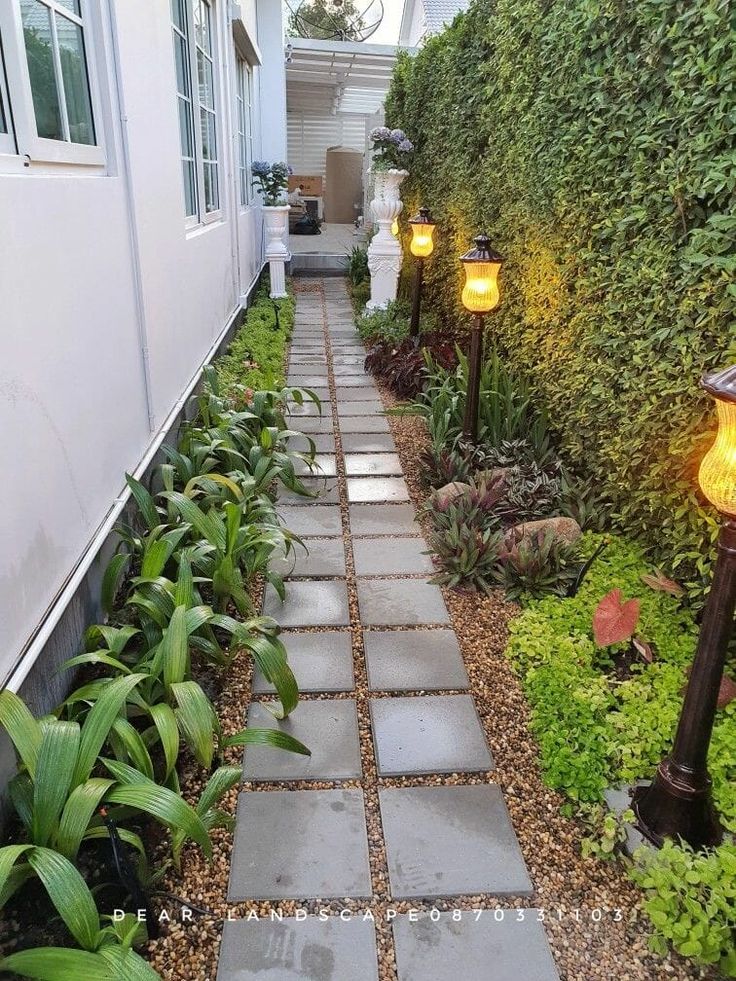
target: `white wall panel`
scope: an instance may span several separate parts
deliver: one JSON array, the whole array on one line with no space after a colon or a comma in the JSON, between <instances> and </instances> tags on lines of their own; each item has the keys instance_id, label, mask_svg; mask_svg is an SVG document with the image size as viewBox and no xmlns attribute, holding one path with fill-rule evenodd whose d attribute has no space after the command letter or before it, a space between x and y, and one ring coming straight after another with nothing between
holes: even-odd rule
<instances>
[{"instance_id":1,"label":"white wall panel","mask_svg":"<svg viewBox=\"0 0 736 981\"><path fill-rule=\"evenodd\" d=\"M313 176L325 176L325 154L328 147L341 146L363 152L365 147L365 117L361 115L351 115L338 113L334 115L315 115L303 112L289 112L287 118L288 159L296 174Z\"/></svg>"}]
</instances>

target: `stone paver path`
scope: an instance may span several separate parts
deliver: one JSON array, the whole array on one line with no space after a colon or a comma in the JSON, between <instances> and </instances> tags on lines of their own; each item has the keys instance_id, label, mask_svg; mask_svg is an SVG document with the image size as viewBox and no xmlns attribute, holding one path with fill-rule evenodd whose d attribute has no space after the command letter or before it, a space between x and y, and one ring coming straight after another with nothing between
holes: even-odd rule
<instances>
[{"instance_id":1,"label":"stone paver path","mask_svg":"<svg viewBox=\"0 0 736 981\"><path fill-rule=\"evenodd\" d=\"M314 470L300 468L316 501L282 491L277 506L284 524L304 539L309 551L276 560L275 568L288 577L286 601L268 587L263 608L284 625L283 637L303 698L288 720L278 722L265 706L274 689L256 671L247 725L278 727L304 741L313 753L308 759L265 747L248 747L244 760L244 785L239 797L228 899L232 903L270 901L273 909L295 900L283 918L241 918L225 923L217 981L446 981L555 981L558 977L537 912L504 906L504 897L532 897L533 889L500 789L494 784L492 760L441 590L428 581L432 571L377 387L363 369L364 349L352 324L352 309L342 280L325 280L297 293L297 319L289 357L289 384L313 388L323 401L321 414L310 405L295 411L291 426L314 439L318 456ZM307 450L303 436L292 445Z\"/></svg>"}]
</instances>

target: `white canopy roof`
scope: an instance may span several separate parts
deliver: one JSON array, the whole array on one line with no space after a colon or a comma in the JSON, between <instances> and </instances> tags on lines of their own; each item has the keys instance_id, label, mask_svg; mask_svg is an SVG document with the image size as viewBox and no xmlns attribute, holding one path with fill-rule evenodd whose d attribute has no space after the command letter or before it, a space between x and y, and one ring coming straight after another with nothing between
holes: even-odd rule
<instances>
[{"instance_id":1,"label":"white canopy roof","mask_svg":"<svg viewBox=\"0 0 736 981\"><path fill-rule=\"evenodd\" d=\"M397 46L352 42L327 41L299 38L288 38L286 75L287 83L287 107L289 111L329 114L342 113L372 115L381 107L389 88L398 50Z\"/></svg>"}]
</instances>

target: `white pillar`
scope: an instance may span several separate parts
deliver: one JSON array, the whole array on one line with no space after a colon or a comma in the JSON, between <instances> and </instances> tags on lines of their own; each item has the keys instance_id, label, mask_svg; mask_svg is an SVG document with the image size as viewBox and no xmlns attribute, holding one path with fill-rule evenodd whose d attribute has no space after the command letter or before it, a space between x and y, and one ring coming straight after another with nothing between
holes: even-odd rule
<instances>
[{"instance_id":1,"label":"white pillar","mask_svg":"<svg viewBox=\"0 0 736 981\"><path fill-rule=\"evenodd\" d=\"M262 207L264 225L267 239L265 256L269 263L270 283L270 297L274 299L287 297L285 281L285 263L291 261L291 255L284 239L288 226L289 205Z\"/></svg>"},{"instance_id":2,"label":"white pillar","mask_svg":"<svg viewBox=\"0 0 736 981\"><path fill-rule=\"evenodd\" d=\"M396 298L402 259L402 251L399 239L392 234L391 229L393 222L401 212L403 207L399 194L400 185L409 172L403 170L392 169L387 171L376 171L375 176L375 196L371 202L371 210L374 218L378 225L378 231L370 243L368 250L368 264L371 277L371 297L367 304L367 310L383 309Z\"/></svg>"}]
</instances>

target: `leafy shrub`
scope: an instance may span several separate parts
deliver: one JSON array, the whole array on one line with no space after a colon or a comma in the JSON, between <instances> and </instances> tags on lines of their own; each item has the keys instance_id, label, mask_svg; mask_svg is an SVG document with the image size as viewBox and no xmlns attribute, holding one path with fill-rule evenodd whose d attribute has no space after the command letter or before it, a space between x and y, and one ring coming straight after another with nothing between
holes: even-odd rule
<instances>
[{"instance_id":1,"label":"leafy shrub","mask_svg":"<svg viewBox=\"0 0 736 981\"><path fill-rule=\"evenodd\" d=\"M566 596L571 586L577 578L580 567L579 551L577 547L556 538L553 532L538 531L536 535L517 538L502 551L501 558L503 584L508 598L514 600L538 599L546 595Z\"/></svg>"},{"instance_id":2,"label":"leafy shrub","mask_svg":"<svg viewBox=\"0 0 736 981\"><path fill-rule=\"evenodd\" d=\"M293 330L295 307L293 297L274 301L268 297L268 284L266 280L258 289L253 302L246 312L243 324L237 332L227 352L214 363L222 390L244 407L254 390L270 390L282 387L285 380L284 368L287 343Z\"/></svg>"},{"instance_id":3,"label":"leafy shrub","mask_svg":"<svg viewBox=\"0 0 736 981\"><path fill-rule=\"evenodd\" d=\"M643 580L650 573L641 548L621 538L613 538L574 598L535 601L509 625L511 639L506 653L514 663L531 706L532 728L539 741L544 780L576 802L598 803L606 786L650 778L658 762L670 750L682 702L687 667L692 661L698 633L692 614L670 592L649 587ZM655 945L662 951L667 939L682 953L710 964L721 960L721 970L733 971L733 856L726 845L714 851L707 861L678 846L669 845L653 857L652 867L634 875L650 895L646 907L656 928ZM639 635L650 644L655 654L654 661L635 665L630 678L619 683L600 670L591 624L597 604L613 587L640 602ZM717 713L709 759L715 802L726 830L736 831L736 706L734 701ZM583 548L590 553L599 537L589 534L583 537Z\"/></svg>"},{"instance_id":4,"label":"leafy shrub","mask_svg":"<svg viewBox=\"0 0 736 981\"><path fill-rule=\"evenodd\" d=\"M348 272L348 277L353 287L357 286L369 280L368 255L366 247L354 246L349 257Z\"/></svg>"},{"instance_id":5,"label":"leafy shrub","mask_svg":"<svg viewBox=\"0 0 736 981\"><path fill-rule=\"evenodd\" d=\"M422 390L426 375L426 358L430 355L434 363L448 367L456 361L454 344L441 334L429 333L421 335L422 348L418 347L413 338L407 338L400 342L385 340L374 343L368 351L365 362L365 369L387 384L399 398L407 399L416 397Z\"/></svg>"},{"instance_id":6,"label":"leafy shrub","mask_svg":"<svg viewBox=\"0 0 736 981\"><path fill-rule=\"evenodd\" d=\"M500 533L489 528L479 528L461 507L453 504L443 516L442 522L437 524L429 540L430 547L443 569L433 577L432 581L441 585L470 587L488 592L495 583L498 559L502 541Z\"/></svg>"},{"instance_id":7,"label":"leafy shrub","mask_svg":"<svg viewBox=\"0 0 736 981\"><path fill-rule=\"evenodd\" d=\"M701 372L735 361L736 270L733 145L736 132L728 83L736 72L731 5L721 0L640 0L636 3L540 3L535 0L472 0L468 12L414 56L401 55L386 105L387 124L409 130L417 148L402 192L408 211L429 200L450 248L436 250L424 273L427 302L447 322L468 323L460 302L462 271L456 258L482 226L488 227L507 260L500 278L502 301L488 325L493 338L507 354L509 366L531 380L547 408L566 465L594 481L624 528L644 541L655 562L689 582L691 595L697 596L706 578L718 521L697 490L696 467L714 431L712 405L696 384ZM478 170L492 146L493 167Z\"/></svg>"},{"instance_id":8,"label":"leafy shrub","mask_svg":"<svg viewBox=\"0 0 736 981\"><path fill-rule=\"evenodd\" d=\"M656 929L650 943L655 952L665 953L670 942L680 954L706 964L715 964L726 977L736 977L736 845L728 843L706 853L695 852L689 847L667 841L660 850L642 849L635 854L636 863L631 871L632 877L645 891L647 897L643 907Z\"/></svg>"},{"instance_id":9,"label":"leafy shrub","mask_svg":"<svg viewBox=\"0 0 736 981\"><path fill-rule=\"evenodd\" d=\"M475 452L489 455L484 465L479 455L473 462L473 469L498 465L497 460L491 459L489 454L505 445L523 441L529 446L532 457L540 463L549 457L550 449L547 417L545 412L534 404L531 388L519 377L511 373L494 348L483 364L480 381L480 399L478 445L483 449ZM444 446L453 445L462 432L468 377L468 359L458 350L457 366L446 366L433 360L431 353L427 356L428 374L427 382L417 404L418 411L425 417L432 437Z\"/></svg>"},{"instance_id":10,"label":"leafy shrub","mask_svg":"<svg viewBox=\"0 0 736 981\"><path fill-rule=\"evenodd\" d=\"M394 301L389 303L385 309L378 309L366 312L358 318L356 326L361 339L368 342L381 340L396 343L405 339L409 333L409 310L406 304L400 301Z\"/></svg>"}]
</instances>

